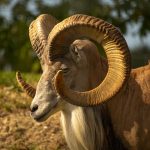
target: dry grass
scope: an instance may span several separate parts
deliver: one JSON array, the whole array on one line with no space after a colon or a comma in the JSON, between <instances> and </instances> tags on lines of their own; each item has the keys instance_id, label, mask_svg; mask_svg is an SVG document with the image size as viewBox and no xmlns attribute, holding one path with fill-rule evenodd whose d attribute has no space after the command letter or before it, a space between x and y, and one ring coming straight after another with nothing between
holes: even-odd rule
<instances>
[{"instance_id":1,"label":"dry grass","mask_svg":"<svg viewBox=\"0 0 150 150\"><path fill-rule=\"evenodd\" d=\"M40 124L36 122L30 117L29 110L29 106L31 102L31 99L25 95L17 85L15 78L15 74L13 73L0 73L0 128L0 150L66 150L68 149L65 142L60 125L59 119L60 115L59 113L58 113L50 118L45 122ZM33 79L34 77L34 82L30 77L28 81L31 83L31 82L35 85L36 85L36 81L39 79L39 75L32 75ZM26 74L26 78L27 77L31 76L28 74Z\"/></svg>"}]
</instances>

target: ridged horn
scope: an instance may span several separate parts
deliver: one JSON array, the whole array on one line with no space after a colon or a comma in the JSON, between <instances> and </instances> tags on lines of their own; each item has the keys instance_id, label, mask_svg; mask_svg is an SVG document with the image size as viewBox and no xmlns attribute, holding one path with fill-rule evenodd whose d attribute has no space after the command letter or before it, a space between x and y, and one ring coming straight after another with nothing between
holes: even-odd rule
<instances>
[{"instance_id":1,"label":"ridged horn","mask_svg":"<svg viewBox=\"0 0 150 150\"><path fill-rule=\"evenodd\" d=\"M29 31L29 35L32 46L40 60L41 60L42 55L47 42L47 38L49 34L52 29L58 22L55 18L50 15L46 14L43 14L39 16L36 20L32 21L31 25L30 23Z\"/></svg>"},{"instance_id":2,"label":"ridged horn","mask_svg":"<svg viewBox=\"0 0 150 150\"><path fill-rule=\"evenodd\" d=\"M107 56L108 62L108 70L107 74L105 78L99 86L89 91L81 92L75 91L67 87L63 79L63 75L61 71L57 73L55 81L55 86L57 91L62 98L75 105L84 106L90 106L97 105L110 99L116 94L123 85L128 78L130 74L131 67L130 58L130 53L127 45L125 40L120 32L117 28L110 24L98 18L93 17L79 14L80 15L75 15L68 18L56 25L51 32L48 38L49 51L49 55L50 59L54 59L61 56L67 52L71 43L77 39L84 38L88 38L102 45Z\"/></svg>"},{"instance_id":3,"label":"ridged horn","mask_svg":"<svg viewBox=\"0 0 150 150\"><path fill-rule=\"evenodd\" d=\"M31 84L26 83L22 77L21 73L19 72L20 71L16 72L16 78L19 84L22 88L27 94L29 96L32 98L34 98L36 91L37 90L30 85Z\"/></svg>"}]
</instances>

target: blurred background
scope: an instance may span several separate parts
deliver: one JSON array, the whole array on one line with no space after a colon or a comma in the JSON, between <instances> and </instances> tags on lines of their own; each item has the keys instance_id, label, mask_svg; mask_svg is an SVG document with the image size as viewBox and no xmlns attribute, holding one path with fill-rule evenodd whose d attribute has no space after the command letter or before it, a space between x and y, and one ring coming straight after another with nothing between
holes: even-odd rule
<instances>
[{"instance_id":1,"label":"blurred background","mask_svg":"<svg viewBox=\"0 0 150 150\"><path fill-rule=\"evenodd\" d=\"M120 29L127 42L132 55L132 67L134 68L148 63L148 59L150 59L150 0L0 0L0 150L48 150L46 149L55 150L68 150L62 131L60 127L59 118L60 114L58 113L49 118L48 120L43 123L39 124L31 118L29 108L31 103L31 99L19 87L16 82L15 75L16 70L23 72L23 76L27 82L31 84L35 87L40 77L39 71L41 70L39 61L31 47L28 34L28 29L31 22L39 15L45 13L53 15L60 21L69 16L77 13L81 13L98 17L111 23Z\"/></svg>"},{"instance_id":2,"label":"blurred background","mask_svg":"<svg viewBox=\"0 0 150 150\"><path fill-rule=\"evenodd\" d=\"M6 71L15 70L20 70L26 72L39 72L40 66L36 56L32 50L28 34L28 29L29 25L39 14L46 13L50 14L56 17L60 21L69 16L77 13L81 13L98 17L103 19L111 23L119 28L124 35L126 39L130 49L132 53L132 64L134 68L141 65L146 64L150 58L150 4L149 0L86 0L0 0L0 70L8 70Z\"/></svg>"}]
</instances>

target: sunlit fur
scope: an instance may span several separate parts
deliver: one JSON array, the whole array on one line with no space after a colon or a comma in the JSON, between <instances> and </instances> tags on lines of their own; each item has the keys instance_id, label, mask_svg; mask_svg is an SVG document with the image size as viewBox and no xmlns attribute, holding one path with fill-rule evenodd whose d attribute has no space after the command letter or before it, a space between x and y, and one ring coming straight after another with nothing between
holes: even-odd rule
<instances>
[{"instance_id":1,"label":"sunlit fur","mask_svg":"<svg viewBox=\"0 0 150 150\"><path fill-rule=\"evenodd\" d=\"M104 107L105 106L100 106L93 108L83 108L69 105L69 109L62 111L61 116L61 121L65 138L71 150L98 150L119 149L123 150L123 147L121 143L115 136L109 118L109 116L107 116L107 113L102 113L106 111Z\"/></svg>"},{"instance_id":2,"label":"sunlit fur","mask_svg":"<svg viewBox=\"0 0 150 150\"><path fill-rule=\"evenodd\" d=\"M150 149L149 138L150 140L150 122L149 118L150 110L150 65L133 70L132 71L130 79L126 82L122 89L117 93L117 95L107 102L95 107L81 107L72 105L61 99L57 93L54 87L53 82L55 78L56 72L64 66L68 66L72 69L68 74L64 74L65 82L69 87L75 90L82 91L86 91L91 89L97 86L104 78L107 72L107 61L101 57L100 57L97 49L92 43L87 40L78 40L73 43L80 49L80 57L76 56L71 51L63 57L54 61L55 62L50 62L47 56L46 51L44 57L45 63L42 67L43 69L43 73L39 82L37 86L36 94L33 100L31 107L38 103L39 108L36 112L32 113L33 118L39 121L44 121L50 116L58 111L61 111L61 121L64 134L69 147L72 150L105 150L142 149L146 150ZM49 112L46 116L38 120L37 118L47 112L47 109ZM111 88L108 84L108 88Z\"/></svg>"},{"instance_id":3,"label":"sunlit fur","mask_svg":"<svg viewBox=\"0 0 150 150\"><path fill-rule=\"evenodd\" d=\"M122 144L117 138L114 134L111 124L111 121L107 112L107 108L104 103L100 105L95 107L81 107L72 105L67 103L63 108L61 112L61 121L65 137L68 144L71 150L100 150L115 149L119 149L123 150L124 149ZM106 60L99 56L99 55L98 51L94 45L91 45L91 43L86 41L76 41L75 43L79 46L83 42L85 42L88 46L82 48L83 55L86 57L86 62L88 65L88 70L87 68L85 69L89 71L87 74L89 75L81 74L84 76L78 78L76 77L78 81L76 81L72 87L74 90L78 90L82 91L91 89L97 86L104 78L107 72L107 64ZM93 46L93 51L92 51L87 47L91 47L89 46ZM88 79L85 84L83 78ZM103 68L104 69L99 69L99 68Z\"/></svg>"}]
</instances>

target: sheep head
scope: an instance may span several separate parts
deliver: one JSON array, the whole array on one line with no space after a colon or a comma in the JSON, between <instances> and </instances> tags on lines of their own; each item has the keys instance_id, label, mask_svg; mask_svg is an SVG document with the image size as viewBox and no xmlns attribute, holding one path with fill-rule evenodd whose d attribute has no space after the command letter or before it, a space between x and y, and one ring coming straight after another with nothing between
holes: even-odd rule
<instances>
[{"instance_id":1,"label":"sheep head","mask_svg":"<svg viewBox=\"0 0 150 150\"><path fill-rule=\"evenodd\" d=\"M57 21L52 17L48 15L42 15L32 22L29 29L29 33L32 45L40 60L43 71L43 73L38 83L36 90L22 79L21 75L17 76L18 80L27 93L29 95L33 97L33 100L31 106L31 113L34 119L38 121L42 121L48 118L49 116L62 109L68 102L75 105L84 106L92 106L97 105L108 100L114 96L120 89L128 78L130 73L130 54L126 43L123 37L119 31L112 25L100 19L94 17L83 15L75 15L68 18L57 24ZM83 40L83 37L94 41L103 46L107 56L109 68L107 74L104 80L97 87L93 89L89 89L88 81L85 79L88 79L88 71L87 67L88 63L87 59L85 56L85 49L92 51L97 51L96 47L93 43L88 40ZM108 84L110 88L108 88ZM81 82L78 84L76 83Z\"/></svg>"}]
</instances>

